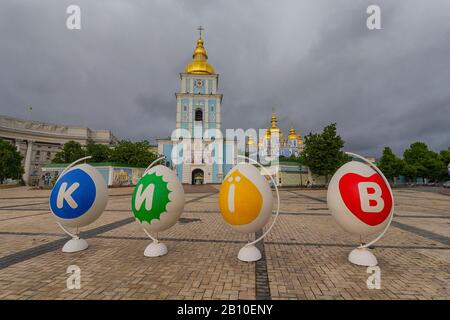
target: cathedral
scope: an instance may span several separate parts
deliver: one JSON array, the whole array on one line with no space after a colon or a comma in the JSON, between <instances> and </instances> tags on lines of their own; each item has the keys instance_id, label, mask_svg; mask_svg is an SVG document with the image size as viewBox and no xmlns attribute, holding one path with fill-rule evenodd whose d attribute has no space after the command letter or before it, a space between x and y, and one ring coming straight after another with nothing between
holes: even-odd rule
<instances>
[{"instance_id":1,"label":"cathedral","mask_svg":"<svg viewBox=\"0 0 450 320\"><path fill-rule=\"evenodd\" d=\"M219 92L218 83L219 76L209 62L203 39L201 35L203 28L199 27L200 34L191 60L180 74L180 88L176 95L176 128L170 138L158 139L158 153L165 156L166 164L175 171L183 184L195 184L221 183L223 178L238 160L239 155L251 155L266 149L265 155L277 160L279 155L285 157L298 156L303 146L301 137L292 126L286 138L277 124L277 117L272 113L271 125L256 142L251 135L245 140L245 150L238 149L238 142L234 139L227 140L223 135L221 116L223 95Z\"/></svg>"},{"instance_id":2,"label":"cathedral","mask_svg":"<svg viewBox=\"0 0 450 320\"><path fill-rule=\"evenodd\" d=\"M278 127L277 122L277 118L275 114L276 113L272 113L271 122L270 126L266 130L266 132L258 147L265 147L271 150L271 154L276 154L280 156L288 158L291 157L298 157L303 149L303 141L301 135L297 134L295 129L291 126L289 133L287 137L283 134L282 130Z\"/></svg>"}]
</instances>

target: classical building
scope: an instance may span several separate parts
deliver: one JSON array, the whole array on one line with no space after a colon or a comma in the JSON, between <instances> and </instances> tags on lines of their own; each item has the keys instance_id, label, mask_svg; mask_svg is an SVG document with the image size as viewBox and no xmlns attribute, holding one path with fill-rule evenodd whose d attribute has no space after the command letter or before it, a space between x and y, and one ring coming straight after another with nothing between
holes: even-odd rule
<instances>
[{"instance_id":1,"label":"classical building","mask_svg":"<svg viewBox=\"0 0 450 320\"><path fill-rule=\"evenodd\" d=\"M107 130L94 130L85 127L69 126L34 121L30 121L4 116L0 116L0 138L14 144L23 157L24 174L22 179L29 185L37 185L42 174L41 168L52 161L56 153L60 150L64 143L72 140L84 145L90 142L109 145L117 141L111 131Z\"/></svg>"},{"instance_id":2,"label":"classical building","mask_svg":"<svg viewBox=\"0 0 450 320\"><path fill-rule=\"evenodd\" d=\"M231 153L235 157L231 149L236 147L235 141L227 143L221 133L222 94L218 91L218 84L219 76L215 71L212 65L207 62L208 58L202 37L200 33L192 60L185 68L184 72L180 73L180 90L176 94L176 133L167 139L158 139L158 153L165 156L169 167L175 170L182 183L194 184L213 183L221 183L222 179L235 162L235 158L226 160Z\"/></svg>"}]
</instances>

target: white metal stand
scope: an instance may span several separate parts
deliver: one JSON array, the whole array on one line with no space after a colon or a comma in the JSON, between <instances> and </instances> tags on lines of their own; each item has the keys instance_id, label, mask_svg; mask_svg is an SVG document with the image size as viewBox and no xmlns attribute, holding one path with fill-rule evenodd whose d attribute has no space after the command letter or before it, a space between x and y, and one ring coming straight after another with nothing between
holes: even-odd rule
<instances>
[{"instance_id":1,"label":"white metal stand","mask_svg":"<svg viewBox=\"0 0 450 320\"><path fill-rule=\"evenodd\" d=\"M150 235L150 233L143 227L144 232L145 232L150 239L152 239L153 242L149 244L146 248L144 252L144 256L149 257L157 257L165 255L169 252L165 244L161 243L158 239Z\"/></svg>"},{"instance_id":2,"label":"white metal stand","mask_svg":"<svg viewBox=\"0 0 450 320\"><path fill-rule=\"evenodd\" d=\"M388 229L391 223L393 218L393 214L389 217L389 221L382 233L373 240L366 244L362 244L357 248L351 251L348 257L349 262L357 265L370 267L375 266L379 263L378 262L374 254L370 251L369 247L382 238ZM379 168L374 164L367 159L359 155L349 152L345 152L346 154L360 159L367 163L371 167L382 177L386 184L392 196L392 213L394 210L394 204L393 193L389 183Z\"/></svg>"},{"instance_id":3,"label":"white metal stand","mask_svg":"<svg viewBox=\"0 0 450 320\"><path fill-rule=\"evenodd\" d=\"M72 237L72 239L65 243L65 244L62 249L63 252L68 253L78 252L87 249L89 245L88 244L86 240L82 239L77 235L79 234L73 234L61 225L61 223L57 222L57 223L62 230L68 235Z\"/></svg>"},{"instance_id":4,"label":"white metal stand","mask_svg":"<svg viewBox=\"0 0 450 320\"><path fill-rule=\"evenodd\" d=\"M268 229L264 232L262 236L255 240L246 244L245 246L241 248L238 254L238 259L245 262L254 262L259 260L263 257L260 251L254 244L255 244L263 239L270 232L276 221L278 217L279 213L280 201L279 192L275 181L266 168L253 159L245 156L238 155L239 158L247 159L260 167L271 179L276 191L277 197L277 207L275 216L272 223Z\"/></svg>"}]
</instances>

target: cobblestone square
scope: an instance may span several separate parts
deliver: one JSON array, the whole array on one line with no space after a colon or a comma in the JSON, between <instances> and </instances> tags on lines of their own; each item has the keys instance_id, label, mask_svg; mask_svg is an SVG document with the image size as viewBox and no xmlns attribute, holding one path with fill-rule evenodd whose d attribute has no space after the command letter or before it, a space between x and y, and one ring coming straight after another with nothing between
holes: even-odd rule
<instances>
[{"instance_id":1,"label":"cobblestone square","mask_svg":"<svg viewBox=\"0 0 450 320\"><path fill-rule=\"evenodd\" d=\"M360 240L342 231L332 218L326 206L326 190L282 189L280 215L276 225L260 245L264 252L264 258L256 263L244 263L237 259L237 252L249 238L235 232L225 224L219 213L217 186L198 188L190 186L186 191L186 205L181 219L174 227L159 235L170 251L165 257L145 258L142 252L150 241L135 221L130 210L131 188L111 188L107 209L96 222L81 230L89 245L89 249L78 253L64 253L60 250L68 238L58 227L50 212L48 204L49 190L31 190L25 187L0 190L0 299L450 299L450 197L429 188L394 189L396 207L394 221L383 239L377 242L373 250L378 259L381 272L381 289L368 289L366 282L369 275L366 268L350 264L347 259L348 254ZM81 288L68 290L66 268L76 264L81 270Z\"/></svg>"}]
</instances>

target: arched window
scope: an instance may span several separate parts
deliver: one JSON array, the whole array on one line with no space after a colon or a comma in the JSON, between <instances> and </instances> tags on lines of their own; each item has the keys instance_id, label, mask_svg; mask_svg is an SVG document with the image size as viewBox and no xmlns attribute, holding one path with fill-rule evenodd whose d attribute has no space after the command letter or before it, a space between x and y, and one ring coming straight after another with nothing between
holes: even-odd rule
<instances>
[{"instance_id":1,"label":"arched window","mask_svg":"<svg viewBox=\"0 0 450 320\"><path fill-rule=\"evenodd\" d=\"M195 112L195 121L203 121L203 113L201 109L197 109Z\"/></svg>"}]
</instances>

